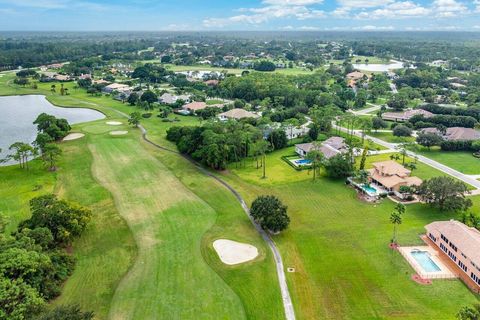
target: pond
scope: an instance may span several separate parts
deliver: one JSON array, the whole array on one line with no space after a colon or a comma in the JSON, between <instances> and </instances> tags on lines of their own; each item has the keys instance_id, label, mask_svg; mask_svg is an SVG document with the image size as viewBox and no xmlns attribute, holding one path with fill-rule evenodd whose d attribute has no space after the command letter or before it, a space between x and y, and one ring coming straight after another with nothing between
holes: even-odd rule
<instances>
[{"instance_id":1,"label":"pond","mask_svg":"<svg viewBox=\"0 0 480 320\"><path fill-rule=\"evenodd\" d=\"M390 64L353 64L353 67L360 70L364 71L375 72L387 72L392 70L401 69L403 68L403 63L399 61L393 60L392 59Z\"/></svg>"},{"instance_id":2,"label":"pond","mask_svg":"<svg viewBox=\"0 0 480 320\"><path fill-rule=\"evenodd\" d=\"M103 114L95 110L82 108L65 108L57 107L46 100L45 96L37 95L27 95L25 96L10 96L0 97L0 149L3 149L0 153L0 159L3 159L8 153L8 147L15 142L26 142L30 143L35 140L37 132L36 126L33 122L39 114L44 113L50 114L60 118L65 118L71 124L93 121L105 118ZM0 165L9 165L15 163L11 161Z\"/></svg>"}]
</instances>

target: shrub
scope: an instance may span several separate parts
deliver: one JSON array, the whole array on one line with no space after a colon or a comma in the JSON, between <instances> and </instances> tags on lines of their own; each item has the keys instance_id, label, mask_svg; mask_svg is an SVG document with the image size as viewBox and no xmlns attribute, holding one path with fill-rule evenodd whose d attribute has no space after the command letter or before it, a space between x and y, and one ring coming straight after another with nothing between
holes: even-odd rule
<instances>
[{"instance_id":1,"label":"shrub","mask_svg":"<svg viewBox=\"0 0 480 320\"><path fill-rule=\"evenodd\" d=\"M393 135L399 137L407 137L411 136L412 132L412 130L408 127L404 125L397 125L393 130Z\"/></svg>"},{"instance_id":2,"label":"shrub","mask_svg":"<svg viewBox=\"0 0 480 320\"><path fill-rule=\"evenodd\" d=\"M144 118L150 118L152 115L152 113L143 113L142 116Z\"/></svg>"}]
</instances>

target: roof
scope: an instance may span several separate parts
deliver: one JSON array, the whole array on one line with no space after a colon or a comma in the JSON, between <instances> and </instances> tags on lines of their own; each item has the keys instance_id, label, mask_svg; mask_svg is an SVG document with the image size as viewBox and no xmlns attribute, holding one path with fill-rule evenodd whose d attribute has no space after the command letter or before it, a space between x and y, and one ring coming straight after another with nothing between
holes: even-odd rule
<instances>
[{"instance_id":1,"label":"roof","mask_svg":"<svg viewBox=\"0 0 480 320\"><path fill-rule=\"evenodd\" d=\"M348 73L346 76L347 78L355 80L358 80L363 78L365 74L361 72L355 71L354 72Z\"/></svg>"},{"instance_id":2,"label":"roof","mask_svg":"<svg viewBox=\"0 0 480 320\"><path fill-rule=\"evenodd\" d=\"M377 181L381 183L384 186L388 188L392 188L400 184L407 184L405 179L400 177L396 175L392 175L388 176L382 175L373 169L370 169L369 171L372 178Z\"/></svg>"},{"instance_id":3,"label":"roof","mask_svg":"<svg viewBox=\"0 0 480 320\"><path fill-rule=\"evenodd\" d=\"M428 118L433 117L433 113L430 112L422 109L411 109L413 110L409 110L402 112L387 112L383 114L382 113L382 118L390 118L408 120L411 118L416 115L422 115L426 118Z\"/></svg>"},{"instance_id":4,"label":"roof","mask_svg":"<svg viewBox=\"0 0 480 320\"><path fill-rule=\"evenodd\" d=\"M433 222L425 226L426 230L436 230L442 234L457 246L457 248L461 251L472 261L477 265L480 265L480 232L474 228L469 227L462 223L454 220L448 221L439 221Z\"/></svg>"},{"instance_id":5,"label":"roof","mask_svg":"<svg viewBox=\"0 0 480 320\"><path fill-rule=\"evenodd\" d=\"M347 144L346 146L345 140L344 138L336 136L333 136L323 142L324 145L329 145L336 149L342 149L346 148Z\"/></svg>"},{"instance_id":6,"label":"roof","mask_svg":"<svg viewBox=\"0 0 480 320\"><path fill-rule=\"evenodd\" d=\"M323 142L320 146L317 147L318 151L322 152L322 153L326 159L329 159L344 151L346 149L346 145L343 138L339 137L331 137ZM302 144L296 144L295 147L300 149L307 153L314 149L315 149L315 144L311 143L304 143Z\"/></svg>"},{"instance_id":7,"label":"roof","mask_svg":"<svg viewBox=\"0 0 480 320\"><path fill-rule=\"evenodd\" d=\"M430 127L432 128L426 128L422 129L422 132L427 133L433 133L441 136L445 139L450 141L467 140L475 140L480 139L480 131L470 128L459 127L455 127L447 128L445 135L441 135L440 131L436 128Z\"/></svg>"},{"instance_id":8,"label":"roof","mask_svg":"<svg viewBox=\"0 0 480 320\"><path fill-rule=\"evenodd\" d=\"M163 93L159 98L160 101L164 103L171 104L175 103L177 100L181 100L186 101L189 99L189 96L185 95L175 95L168 93Z\"/></svg>"},{"instance_id":9,"label":"roof","mask_svg":"<svg viewBox=\"0 0 480 320\"><path fill-rule=\"evenodd\" d=\"M125 84L116 83L112 83L112 84L106 86L105 88L111 89L113 90L124 89L129 88L129 86Z\"/></svg>"},{"instance_id":10,"label":"roof","mask_svg":"<svg viewBox=\"0 0 480 320\"><path fill-rule=\"evenodd\" d=\"M205 109L207 106L208 105L204 102L190 102L192 103L185 104L183 107L183 109L189 110L191 111L195 111Z\"/></svg>"},{"instance_id":11,"label":"roof","mask_svg":"<svg viewBox=\"0 0 480 320\"><path fill-rule=\"evenodd\" d=\"M257 118L261 116L243 109L235 108L223 113L219 114L220 117L232 118L233 119L252 118Z\"/></svg>"},{"instance_id":12,"label":"roof","mask_svg":"<svg viewBox=\"0 0 480 320\"><path fill-rule=\"evenodd\" d=\"M380 174L388 176L396 175L400 177L405 177L410 175L411 171L405 168L401 165L395 161L391 160L386 161L373 163L373 166Z\"/></svg>"}]
</instances>

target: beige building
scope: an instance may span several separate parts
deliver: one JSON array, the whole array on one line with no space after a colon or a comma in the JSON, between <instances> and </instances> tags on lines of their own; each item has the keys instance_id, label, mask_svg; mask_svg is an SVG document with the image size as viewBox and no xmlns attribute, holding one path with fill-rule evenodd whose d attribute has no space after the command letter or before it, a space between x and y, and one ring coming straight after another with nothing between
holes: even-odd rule
<instances>
[{"instance_id":1,"label":"beige building","mask_svg":"<svg viewBox=\"0 0 480 320\"><path fill-rule=\"evenodd\" d=\"M207 106L208 105L204 102L199 102L195 101L184 105L182 108L183 109L188 111L192 113L196 112L196 111L205 109Z\"/></svg>"},{"instance_id":2,"label":"beige building","mask_svg":"<svg viewBox=\"0 0 480 320\"><path fill-rule=\"evenodd\" d=\"M426 118L429 118L433 116L433 113L430 112L422 109L412 109L414 110L409 110L402 112L387 112L382 114L382 119L387 120L393 121L402 122L406 121L417 115L422 115Z\"/></svg>"},{"instance_id":3,"label":"beige building","mask_svg":"<svg viewBox=\"0 0 480 320\"><path fill-rule=\"evenodd\" d=\"M433 222L425 226L426 232L428 237L441 251L449 260L453 262L460 272L461 278L476 292L480 292L480 231L474 228L469 227L462 223L454 220L442 221Z\"/></svg>"},{"instance_id":4,"label":"beige building","mask_svg":"<svg viewBox=\"0 0 480 320\"><path fill-rule=\"evenodd\" d=\"M295 150L298 155L304 158L311 150L317 150L324 154L325 159L329 159L339 154L347 153L348 149L346 143L342 137L331 137L325 141L320 145L315 145L314 143L310 143L296 144L295 146Z\"/></svg>"},{"instance_id":5,"label":"beige building","mask_svg":"<svg viewBox=\"0 0 480 320\"><path fill-rule=\"evenodd\" d=\"M401 186L417 186L421 185L422 181L419 177L411 176L411 171L407 169L395 161L391 160L386 161L373 163L373 168L369 170L370 175L370 179L372 183L380 185L388 191L393 192L399 197L403 196L399 192Z\"/></svg>"},{"instance_id":6,"label":"beige building","mask_svg":"<svg viewBox=\"0 0 480 320\"><path fill-rule=\"evenodd\" d=\"M261 117L259 115L240 108L236 108L220 114L218 116L221 121L225 121L229 119L234 119L239 120L245 118L257 118Z\"/></svg>"}]
</instances>

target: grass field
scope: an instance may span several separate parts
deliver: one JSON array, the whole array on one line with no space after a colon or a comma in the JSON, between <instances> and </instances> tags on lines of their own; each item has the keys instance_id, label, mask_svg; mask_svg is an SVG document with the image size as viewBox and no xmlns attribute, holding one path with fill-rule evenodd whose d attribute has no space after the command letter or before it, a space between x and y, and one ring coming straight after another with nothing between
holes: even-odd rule
<instances>
[{"instance_id":1,"label":"grass field","mask_svg":"<svg viewBox=\"0 0 480 320\"><path fill-rule=\"evenodd\" d=\"M0 186L10 186L15 180L17 191L0 189L0 196L7 195L6 212L12 218L9 228L28 215L25 201L35 194L54 190L64 197L92 208L95 217L86 235L74 244L74 252L78 260L77 269L65 285L63 293L55 304L78 302L83 308L94 310L100 319L145 319L154 318L281 319L283 311L271 253L253 228L234 197L218 183L202 174L188 162L177 155L155 149L140 140L139 132L131 127L127 136L115 137L108 135L109 127L100 121L74 127L87 133L84 139L61 144L64 152L58 173L52 174L43 171L37 161L29 175L19 179L18 169L12 167L0 168ZM460 281L434 281L433 286L420 286L409 279L413 271L401 256L387 248L392 232L389 216L394 204L386 200L376 206L357 201L356 193L341 182L322 177L313 183L307 171L297 172L279 157L294 152L292 148L269 154L267 158L267 179L262 179L252 160L246 161L245 167L232 164L227 171L218 174L235 186L250 204L259 194L275 194L288 205L292 222L288 230L274 238L280 249L286 267L294 267L296 272L286 274L298 319L452 319L461 306L479 301ZM40 84L38 90L8 86L4 76L0 81L0 94L44 93L50 101L63 106L89 106L103 111L112 119L120 119L116 110L128 113L135 109L106 97L92 97L79 90L66 97L49 93L49 84ZM442 213L423 205L410 205L400 228L399 239L402 244L420 244L419 235L429 221L454 218L454 215ZM220 262L210 243L216 238L227 238L253 244L259 248L260 255L256 260L240 266L228 267ZM165 130L172 125L196 125L199 121L192 117L179 117L180 123L163 122L157 116L141 120L154 142L174 148L165 138ZM435 169L420 164L413 174L425 179L439 174ZM374 161L389 159L389 155L369 157L367 167ZM473 211L480 210L480 200L475 196ZM38 191L34 191L37 184L44 186Z\"/></svg>"},{"instance_id":2,"label":"grass field","mask_svg":"<svg viewBox=\"0 0 480 320\"><path fill-rule=\"evenodd\" d=\"M225 71L231 74L240 74L246 70L252 72L256 72L255 70L245 69L224 68L205 65L184 66L169 64L164 65L166 68L175 72L190 71L215 71L220 72ZM274 73L289 75L299 75L312 74L315 72L304 68L295 67L293 68L289 68L275 69Z\"/></svg>"},{"instance_id":3,"label":"grass field","mask_svg":"<svg viewBox=\"0 0 480 320\"><path fill-rule=\"evenodd\" d=\"M93 210L94 218L86 234L74 244L74 253L78 260L77 267L55 304L78 303L85 309L94 311L99 319L146 319L150 318L207 319L215 318L242 319L266 319L283 317L283 309L271 252L254 229L239 204L230 192L212 179L205 176L189 163L178 155L163 153L142 141L138 130L130 128L127 136L111 137L107 131L127 128L107 126L103 120L75 126L74 130L86 133L85 139L60 144L64 152L57 174L46 173L36 161L32 172L18 183L18 170L14 167L0 168L0 184L5 187L15 181L19 189L0 191L8 200L4 205L10 220L10 229L20 220L28 217L27 201L34 195L54 190L63 197L87 206ZM79 90L70 89L71 95L63 96L49 93L49 84L39 84L39 90L9 86L4 82L0 89L0 94L15 94L44 93L52 103L63 106L88 106L106 113L109 119L126 122L116 110L129 113L133 108L106 97L92 97ZM260 255L254 261L238 266L227 266L221 263L211 244L218 238L225 238L251 243L259 249ZM144 121L151 135L167 146L173 146L164 140L165 130L172 125L198 124L198 119L191 117L178 117L181 122L162 122L157 116ZM41 191L34 191L36 185L42 185Z\"/></svg>"},{"instance_id":4,"label":"grass field","mask_svg":"<svg viewBox=\"0 0 480 320\"><path fill-rule=\"evenodd\" d=\"M415 142L415 138L413 137L400 137L394 136L392 132L377 132L373 131L368 134L369 135L378 138L391 143L398 143L411 142Z\"/></svg>"},{"instance_id":5,"label":"grass field","mask_svg":"<svg viewBox=\"0 0 480 320\"><path fill-rule=\"evenodd\" d=\"M471 152L463 151L456 151L452 152L442 151L437 147L433 147L429 150L423 147L419 147L418 153L439 162L443 164L451 167L465 174L477 175L480 174L480 159L474 157Z\"/></svg>"},{"instance_id":6,"label":"grass field","mask_svg":"<svg viewBox=\"0 0 480 320\"><path fill-rule=\"evenodd\" d=\"M286 165L292 177L291 182L275 183L276 175L269 176L270 184L259 178L255 181L250 169L233 169L222 176L235 186L250 201L260 194L275 194L288 206L291 219L289 230L274 238L280 248L286 267L294 267L297 272L287 274L295 308L299 319L453 319L460 306L480 301L459 281L434 281L433 286L421 286L410 280L413 271L399 253L387 248L392 235L392 228L388 217L393 208L393 203L387 200L378 205L367 204L357 200L355 191L349 188L341 181L335 181L323 178L314 182L310 179L301 181L297 177L298 173ZM400 244L422 244L418 236L424 231L422 226L434 220L450 219L456 216L439 212L423 205L409 206L400 229ZM424 168L419 167L415 175L428 176L430 172L423 172ZM480 208L478 199L475 199L475 209ZM378 156L369 161L379 160Z\"/></svg>"}]
</instances>

